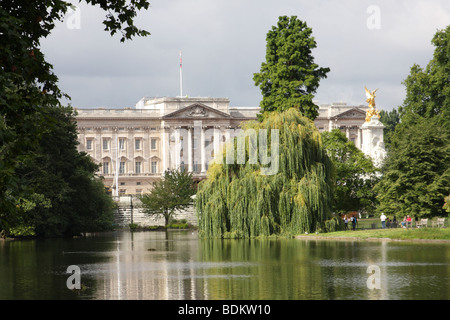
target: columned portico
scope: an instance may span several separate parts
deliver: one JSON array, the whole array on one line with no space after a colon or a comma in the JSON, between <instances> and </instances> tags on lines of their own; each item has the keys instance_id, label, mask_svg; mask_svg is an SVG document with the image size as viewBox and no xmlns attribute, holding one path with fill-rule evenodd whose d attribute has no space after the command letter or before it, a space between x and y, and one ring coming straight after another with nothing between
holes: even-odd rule
<instances>
[{"instance_id":1,"label":"columned portico","mask_svg":"<svg viewBox=\"0 0 450 320\"><path fill-rule=\"evenodd\" d=\"M116 109L87 109L77 110L78 114L76 118L79 132L79 150L87 152L96 162L102 165L98 174L103 176L105 185L119 194L132 194L149 192L153 183L159 180L166 170L179 168L191 172L196 180L204 179L209 164L219 152L221 146L233 136L227 131L237 129L242 122L256 119L259 108L230 107L228 98L189 98L157 98L140 100L134 108Z\"/></svg>"},{"instance_id":2,"label":"columned portico","mask_svg":"<svg viewBox=\"0 0 450 320\"><path fill-rule=\"evenodd\" d=\"M232 139L240 128L242 122L257 119L257 115L261 110L257 107L229 107L229 99L223 98L163 98L141 99L134 108L116 109L78 109L76 118L78 127L79 150L86 152L101 166L98 174L104 177L105 186L121 194L136 194L149 192L153 183L159 180L166 170L180 168L193 173L194 179L199 180L204 179L209 165L214 158L218 156L223 145ZM344 103L335 103L328 106L319 106L319 116L314 122L320 131L330 131L336 127L344 132L348 139L354 142L357 147L361 149L364 141L361 127L365 120L367 106L348 106ZM231 152L225 156L231 160L235 156ZM373 148L377 154L379 148Z\"/></svg>"}]
</instances>

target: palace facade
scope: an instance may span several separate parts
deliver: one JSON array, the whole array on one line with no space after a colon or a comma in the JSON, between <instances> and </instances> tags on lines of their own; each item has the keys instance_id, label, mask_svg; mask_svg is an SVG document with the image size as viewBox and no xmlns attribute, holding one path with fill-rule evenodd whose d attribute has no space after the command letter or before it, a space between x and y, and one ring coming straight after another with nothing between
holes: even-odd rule
<instances>
[{"instance_id":1,"label":"palace facade","mask_svg":"<svg viewBox=\"0 0 450 320\"><path fill-rule=\"evenodd\" d=\"M220 150L223 144L238 134L242 122L256 119L260 107L231 107L229 99L225 98L191 97L162 98L143 98L133 108L117 109L77 109L77 119L79 145L78 149L89 154L95 162L101 164L99 175L104 177L105 186L110 187L114 195L139 194L149 192L151 185L161 177L165 170L179 168L192 172L195 180L205 179L209 163ZM314 121L320 131L331 130L338 127L361 149L363 144L362 125L364 124L367 106L347 106L344 102L319 106L319 117Z\"/></svg>"}]
</instances>

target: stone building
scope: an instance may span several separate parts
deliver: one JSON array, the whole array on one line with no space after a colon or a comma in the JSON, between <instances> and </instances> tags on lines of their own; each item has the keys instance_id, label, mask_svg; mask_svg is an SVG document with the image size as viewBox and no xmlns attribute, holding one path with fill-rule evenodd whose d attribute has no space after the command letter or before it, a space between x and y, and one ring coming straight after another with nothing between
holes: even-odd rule
<instances>
[{"instance_id":1,"label":"stone building","mask_svg":"<svg viewBox=\"0 0 450 320\"><path fill-rule=\"evenodd\" d=\"M241 122L256 119L259 108L230 107L228 98L169 98L141 99L134 108L116 109L78 109L76 118L79 134L79 150L87 152L96 162L102 165L99 174L104 177L105 186L111 187L114 195L144 193L150 189L152 183L159 179L166 169L181 168L193 172L194 179L199 180L205 178L209 163L220 150L221 145L237 134Z\"/></svg>"},{"instance_id":2,"label":"stone building","mask_svg":"<svg viewBox=\"0 0 450 320\"><path fill-rule=\"evenodd\" d=\"M362 150L362 126L365 122L366 112L369 108L363 105L355 106L349 106L345 103L341 102L336 102L329 105L319 105L319 115L315 120L315 125L318 127L319 131L330 131L336 128L344 132L349 140L353 141L358 148Z\"/></svg>"},{"instance_id":3,"label":"stone building","mask_svg":"<svg viewBox=\"0 0 450 320\"><path fill-rule=\"evenodd\" d=\"M114 195L137 194L148 192L151 188L151 184L159 179L166 169L180 168L193 172L194 179L198 181L205 178L209 163L220 150L221 146L231 138L237 135L242 121L255 120L260 107L231 107L229 99L225 98L191 97L142 98L133 108L117 109L78 109L76 118L79 134L79 150L87 152L96 162L101 164L99 175L104 177L105 186L110 187ZM373 154L372 142L364 148L363 133L367 106L348 106L345 102L319 106L319 115L314 122L320 131L330 131L336 127L347 134L348 139L353 141L357 147L363 150L369 155ZM373 135L364 135L374 140L375 146L383 147L379 124L375 124L377 128L371 126L369 130Z\"/></svg>"}]
</instances>

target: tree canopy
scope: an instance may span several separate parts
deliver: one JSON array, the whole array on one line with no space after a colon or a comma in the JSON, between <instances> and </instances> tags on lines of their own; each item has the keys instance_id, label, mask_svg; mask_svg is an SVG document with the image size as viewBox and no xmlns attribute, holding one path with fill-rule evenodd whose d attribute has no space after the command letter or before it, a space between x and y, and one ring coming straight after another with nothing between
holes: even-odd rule
<instances>
[{"instance_id":1,"label":"tree canopy","mask_svg":"<svg viewBox=\"0 0 450 320\"><path fill-rule=\"evenodd\" d=\"M376 186L377 197L379 201L379 211L402 216L409 214L419 217L443 216L445 212L443 208L445 196L450 195L450 146L448 142L450 138L449 131L441 126L436 119L419 119L417 123L397 128L392 138L391 145L381 181Z\"/></svg>"},{"instance_id":2,"label":"tree canopy","mask_svg":"<svg viewBox=\"0 0 450 320\"><path fill-rule=\"evenodd\" d=\"M295 16L280 16L277 25L273 27L267 34L266 39L266 61L261 64L260 72L254 74L253 79L255 83L261 90L263 98L260 104L263 117L266 112L277 110L278 111L284 111L292 107L296 108L305 116L313 120L318 116L318 108L313 102L313 98L321 79L325 78L330 69L319 67L314 61L312 51L316 46L316 42L312 34L312 29L308 27L306 23L300 20Z\"/></svg>"},{"instance_id":3,"label":"tree canopy","mask_svg":"<svg viewBox=\"0 0 450 320\"><path fill-rule=\"evenodd\" d=\"M433 57L425 69L415 64L411 69L410 74L403 83L406 87L406 97L402 105L399 109L399 121L390 137L391 140L385 165L383 169L383 178L376 186L377 196L380 203L379 210L387 213L403 215L410 214L420 217L430 217L447 215L444 208L444 198L450 194L450 121L450 84L448 80L450 76L450 25L443 30L437 31L432 40L435 49Z\"/></svg>"},{"instance_id":4,"label":"tree canopy","mask_svg":"<svg viewBox=\"0 0 450 320\"><path fill-rule=\"evenodd\" d=\"M0 176L0 230L6 233L18 224L29 223L27 227L39 229L37 224L53 221L59 226L42 232L54 235L71 232L68 224L73 224L73 231L91 219L96 219L100 216L88 216L96 210L93 206L107 207L110 203L99 194L100 189L94 174L97 168L86 155L76 152L76 128L73 122L73 110L62 106L59 100L63 97L70 98L58 88L58 79L52 70L52 66L45 58L40 46L40 41L51 33L57 21L61 21L71 4L60 0L47 1L3 0L0 4ZM87 4L98 5L108 13L104 21L105 29L112 35L118 32L122 34L121 42L136 36L147 36L148 32L137 28L134 24L134 19L138 10L148 8L148 2L143 0L119 1L86 0ZM96 190L97 199L107 201L101 204L95 203L94 195L83 199L90 208L75 205L78 196L89 190ZM50 190L53 182L55 188L62 186L61 190ZM81 224L80 215L85 215L86 220ZM43 213L51 207L51 214ZM67 206L58 209L64 202ZM96 213L101 215L105 212L101 210ZM62 191L59 196L55 191ZM89 229L85 224L82 228Z\"/></svg>"},{"instance_id":5,"label":"tree canopy","mask_svg":"<svg viewBox=\"0 0 450 320\"><path fill-rule=\"evenodd\" d=\"M164 217L166 227L169 223L169 221L176 211L185 209L193 204L193 199L192 197L195 193L194 184L192 177L192 173L182 170L166 170L163 178L155 183L150 193L142 195L140 199L145 213L152 216L156 216L160 215Z\"/></svg>"},{"instance_id":6,"label":"tree canopy","mask_svg":"<svg viewBox=\"0 0 450 320\"><path fill-rule=\"evenodd\" d=\"M432 59L424 69L415 63L411 69L410 74L403 82L406 89L406 97L399 111L402 122L408 121L410 117L421 117L430 119L436 117L448 127L450 127L450 83L449 79L450 71L450 25L444 29L437 31L431 42L436 47Z\"/></svg>"},{"instance_id":7,"label":"tree canopy","mask_svg":"<svg viewBox=\"0 0 450 320\"><path fill-rule=\"evenodd\" d=\"M364 211L370 213L374 211L376 198L372 188L378 180L377 171L371 159L369 158L359 149L355 145L352 141L348 140L344 133L338 129L334 129L330 132L322 132L323 144L334 165L336 173L336 182L334 194L333 211L340 213L345 213L351 211Z\"/></svg>"},{"instance_id":8,"label":"tree canopy","mask_svg":"<svg viewBox=\"0 0 450 320\"><path fill-rule=\"evenodd\" d=\"M386 149L390 149L389 148L391 141L391 137L393 134L395 130L395 128L400 121L400 117L398 112L396 108L395 108L390 111L381 110L380 113L380 122L382 122L385 127L383 130L383 134L384 136L383 138Z\"/></svg>"},{"instance_id":9,"label":"tree canopy","mask_svg":"<svg viewBox=\"0 0 450 320\"><path fill-rule=\"evenodd\" d=\"M208 168L207 178L199 184L196 200L196 208L199 219L199 234L204 237L230 237L245 238L275 235L290 235L307 232L334 230L338 229L342 219L333 219L331 211L333 195L333 175L332 164L322 143L321 135L311 120L301 115L299 109L291 108L285 112L270 112L262 122L253 121L243 124L243 135L228 144L219 156L223 163L214 163ZM266 159L252 159L252 152L257 147L265 153L270 154L271 162L278 168L265 175ZM227 154L233 154L236 160L241 142L245 141L245 160L243 164L227 161ZM264 148L260 139L267 135L267 144ZM252 140L251 135L245 136L253 132L259 140ZM278 132L278 141L271 135Z\"/></svg>"}]
</instances>

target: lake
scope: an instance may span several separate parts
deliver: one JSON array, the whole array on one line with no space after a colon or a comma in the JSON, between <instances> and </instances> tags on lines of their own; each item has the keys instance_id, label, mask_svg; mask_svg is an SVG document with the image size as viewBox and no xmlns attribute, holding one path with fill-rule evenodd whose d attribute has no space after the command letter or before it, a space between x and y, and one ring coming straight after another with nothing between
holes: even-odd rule
<instances>
[{"instance_id":1,"label":"lake","mask_svg":"<svg viewBox=\"0 0 450 320\"><path fill-rule=\"evenodd\" d=\"M67 239L9 240L0 241L0 300L38 299L51 300L59 299L108 300L324 300L448 300L450 296L450 244L388 241L342 241L283 239L243 240L231 239L221 240L199 239L197 233L192 231L140 232L117 231L105 233L91 234L81 238ZM81 290L71 290L68 286L75 283L76 275L81 282ZM78 275L74 273L75 268L80 271Z\"/></svg>"}]
</instances>

